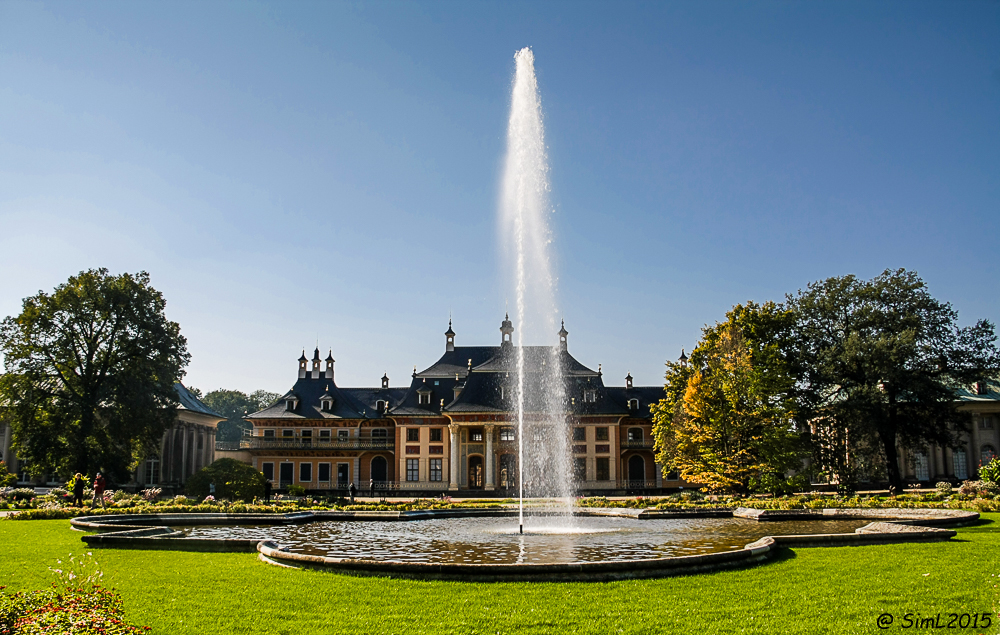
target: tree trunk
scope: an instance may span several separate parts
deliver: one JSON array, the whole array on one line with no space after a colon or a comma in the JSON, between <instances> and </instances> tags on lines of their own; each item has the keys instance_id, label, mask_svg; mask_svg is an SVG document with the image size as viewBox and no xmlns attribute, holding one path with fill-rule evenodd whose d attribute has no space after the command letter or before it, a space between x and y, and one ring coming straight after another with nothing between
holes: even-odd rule
<instances>
[{"instance_id":1,"label":"tree trunk","mask_svg":"<svg viewBox=\"0 0 1000 635\"><path fill-rule=\"evenodd\" d=\"M899 469L898 454L896 443L896 433L894 428L890 430L884 429L880 429L879 436L883 444L886 460L887 473L890 489L890 495L902 494L903 490L903 483L902 476Z\"/></svg>"}]
</instances>

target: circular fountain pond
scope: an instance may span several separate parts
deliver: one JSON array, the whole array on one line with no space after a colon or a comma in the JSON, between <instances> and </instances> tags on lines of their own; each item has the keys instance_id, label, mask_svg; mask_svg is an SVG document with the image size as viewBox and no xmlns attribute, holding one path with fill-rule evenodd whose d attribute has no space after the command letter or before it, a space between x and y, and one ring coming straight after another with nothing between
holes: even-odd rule
<instances>
[{"instance_id":1,"label":"circular fountain pond","mask_svg":"<svg viewBox=\"0 0 1000 635\"><path fill-rule=\"evenodd\" d=\"M196 526L182 529L189 538L272 540L290 553L331 558L438 564L565 564L589 562L618 562L713 553L737 550L767 535L851 533L871 521L860 519L776 521L764 523L740 518L710 518L638 519L626 517L538 517L528 520L524 535L519 535L516 517L468 517L389 522L353 520L349 521L328 521L286 526Z\"/></svg>"}]
</instances>

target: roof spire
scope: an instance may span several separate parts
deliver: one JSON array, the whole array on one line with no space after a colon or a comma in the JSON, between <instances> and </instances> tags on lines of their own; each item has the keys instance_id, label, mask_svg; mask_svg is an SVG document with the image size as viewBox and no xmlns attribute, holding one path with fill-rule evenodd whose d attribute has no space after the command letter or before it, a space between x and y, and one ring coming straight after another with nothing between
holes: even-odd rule
<instances>
[{"instance_id":1,"label":"roof spire","mask_svg":"<svg viewBox=\"0 0 1000 635\"><path fill-rule=\"evenodd\" d=\"M561 328L558 333L560 349L564 352L568 350L568 344L567 340L568 332L565 328L564 320L561 320Z\"/></svg>"}]
</instances>

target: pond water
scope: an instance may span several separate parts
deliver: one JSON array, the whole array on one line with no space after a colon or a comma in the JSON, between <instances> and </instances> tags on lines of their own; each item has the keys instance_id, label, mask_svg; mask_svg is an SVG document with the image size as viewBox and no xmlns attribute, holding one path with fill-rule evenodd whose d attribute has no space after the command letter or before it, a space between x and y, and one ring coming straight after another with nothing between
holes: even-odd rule
<instances>
[{"instance_id":1,"label":"pond water","mask_svg":"<svg viewBox=\"0 0 1000 635\"><path fill-rule=\"evenodd\" d=\"M766 535L850 533L869 522L865 520L826 520L758 522L739 518L654 519L644 520L621 517L577 517L564 527L558 517L534 518L523 535L518 535L517 518L461 518L420 520L399 522L371 521L329 521L287 526L204 526L183 528L189 537L216 538L272 539L291 552L321 556L408 562L485 564L595 562L659 558L735 550Z\"/></svg>"}]
</instances>

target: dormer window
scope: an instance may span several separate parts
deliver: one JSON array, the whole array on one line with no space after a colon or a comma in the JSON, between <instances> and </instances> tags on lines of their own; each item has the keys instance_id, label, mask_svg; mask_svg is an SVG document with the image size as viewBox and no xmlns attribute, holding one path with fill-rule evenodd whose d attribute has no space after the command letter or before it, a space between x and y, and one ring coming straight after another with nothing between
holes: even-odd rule
<instances>
[{"instance_id":1,"label":"dormer window","mask_svg":"<svg viewBox=\"0 0 1000 635\"><path fill-rule=\"evenodd\" d=\"M638 400L636 399L630 399L628 403L629 405L629 410L638 410L639 404Z\"/></svg>"},{"instance_id":2,"label":"dormer window","mask_svg":"<svg viewBox=\"0 0 1000 635\"><path fill-rule=\"evenodd\" d=\"M431 396L429 392L419 392L418 395L418 405L430 405L431 401Z\"/></svg>"},{"instance_id":3,"label":"dormer window","mask_svg":"<svg viewBox=\"0 0 1000 635\"><path fill-rule=\"evenodd\" d=\"M378 400L376 403L376 409L380 414L384 413L386 409L387 403L385 400Z\"/></svg>"},{"instance_id":4,"label":"dormer window","mask_svg":"<svg viewBox=\"0 0 1000 635\"><path fill-rule=\"evenodd\" d=\"M588 389L584 391L583 397L584 403L596 403L596 390Z\"/></svg>"},{"instance_id":5,"label":"dormer window","mask_svg":"<svg viewBox=\"0 0 1000 635\"><path fill-rule=\"evenodd\" d=\"M986 395L989 393L989 389L987 383L988 382L980 381L975 383L975 391L977 395Z\"/></svg>"},{"instance_id":6,"label":"dormer window","mask_svg":"<svg viewBox=\"0 0 1000 635\"><path fill-rule=\"evenodd\" d=\"M298 399L294 398L295 397L291 397L286 399L286 411L292 411L296 410L298 403Z\"/></svg>"},{"instance_id":7,"label":"dormer window","mask_svg":"<svg viewBox=\"0 0 1000 635\"><path fill-rule=\"evenodd\" d=\"M331 412L333 405L333 399L327 398L321 399L321 407L324 412Z\"/></svg>"}]
</instances>

